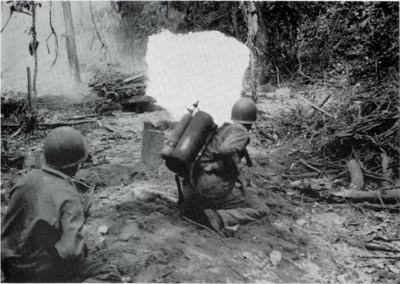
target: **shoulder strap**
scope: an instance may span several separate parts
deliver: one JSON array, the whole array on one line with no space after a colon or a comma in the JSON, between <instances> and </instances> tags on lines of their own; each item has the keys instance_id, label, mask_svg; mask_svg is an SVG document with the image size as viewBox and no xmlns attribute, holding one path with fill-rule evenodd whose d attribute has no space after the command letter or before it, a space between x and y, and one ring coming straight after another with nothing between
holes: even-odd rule
<instances>
[{"instance_id":1,"label":"shoulder strap","mask_svg":"<svg viewBox=\"0 0 400 284\"><path fill-rule=\"evenodd\" d=\"M215 127L215 129L210 133L205 142L199 153L196 157L192 164L190 165L189 174L189 181L191 186L196 190L197 190L194 184L193 183L193 176L194 168L198 161L203 155L205 150L211 141L211 140L215 134L218 128L219 127Z\"/></svg>"}]
</instances>

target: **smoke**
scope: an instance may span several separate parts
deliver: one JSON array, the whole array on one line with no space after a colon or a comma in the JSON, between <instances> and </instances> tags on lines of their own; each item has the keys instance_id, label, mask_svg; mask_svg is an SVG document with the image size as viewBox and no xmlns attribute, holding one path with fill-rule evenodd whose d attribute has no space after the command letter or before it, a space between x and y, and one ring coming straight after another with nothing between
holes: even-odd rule
<instances>
[{"instance_id":1,"label":"smoke","mask_svg":"<svg viewBox=\"0 0 400 284\"><path fill-rule=\"evenodd\" d=\"M144 51L140 50L141 44L137 39L129 37L124 29L120 26L121 20L119 15L110 9L110 1L91 1L93 15L101 37L107 48L103 48L95 33L90 11L89 1L71 1L71 9L75 30L75 37L81 75L82 84L77 84L71 79L66 46L64 15L61 1L52 1L52 25L58 36L58 55L56 63L52 66L56 52L56 46L54 36L48 38L51 33L49 21L50 1L41 1L41 6L36 9L37 14L36 25L37 39L39 43L38 54L37 92L39 97L45 95L63 95L72 101L81 101L89 92L88 83L100 78L105 74L106 79L111 78L114 73L124 74L128 77L145 70L144 57ZM27 94L27 67L30 67L33 79L34 59L30 54L28 47L32 37L28 32L32 24L32 17L19 13L14 13L8 25L1 34L1 92L10 95L19 93ZM3 27L9 16L9 5L1 0L1 26Z\"/></svg>"},{"instance_id":2,"label":"smoke","mask_svg":"<svg viewBox=\"0 0 400 284\"><path fill-rule=\"evenodd\" d=\"M218 125L230 120L230 114L232 106L240 97L242 89L242 81L249 62L250 51L245 45L233 38L227 37L221 33L216 31L191 33L184 35L175 35L168 31L164 31L159 34L149 37L146 58L148 69L149 85L146 93L157 100L157 104L166 109L175 120L179 120L187 108L199 100L199 109L209 113Z\"/></svg>"}]
</instances>

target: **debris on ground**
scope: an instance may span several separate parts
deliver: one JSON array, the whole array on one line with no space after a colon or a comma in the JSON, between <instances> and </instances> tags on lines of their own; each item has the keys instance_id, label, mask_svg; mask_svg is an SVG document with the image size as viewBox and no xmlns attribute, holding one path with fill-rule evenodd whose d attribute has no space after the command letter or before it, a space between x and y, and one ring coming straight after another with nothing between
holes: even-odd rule
<instances>
[{"instance_id":1,"label":"debris on ground","mask_svg":"<svg viewBox=\"0 0 400 284\"><path fill-rule=\"evenodd\" d=\"M48 109L46 119L50 122L64 121L69 122L96 119L96 123L86 123L74 125L86 136L91 155L75 177L84 201L89 203L84 232L93 256L110 262L116 266L126 281L169 282L190 281L223 282L264 281L273 282L316 282L361 281L370 282L397 279L399 265L397 212L398 204L389 203L384 192L398 189L390 184L379 191L369 190L370 180L366 178L359 159L355 159L364 175L364 191L356 189L363 194L374 194L379 202L353 202L345 196L337 196L347 191L352 182L346 160L342 168L331 168L326 170L310 162L310 148L298 139L283 142L279 126L268 130L268 134L277 136L275 143L260 136L255 130L252 134L253 140L248 150L253 162L253 168L244 168L250 187L271 208L271 214L268 218L237 227L233 237L224 240L225 244L211 232L188 222L181 216L177 205L178 195L174 177L163 164L145 164L142 160L144 129L167 134L174 127L167 112L159 110L138 115L131 113L117 113L113 116L97 118L84 107L71 106ZM18 176L31 168L40 168L43 163L41 144L45 135L45 129L40 129L33 135L30 143L21 135L10 138L11 134L2 137L2 151L11 157L26 156L22 169L2 167L2 178L1 189L3 214L7 207L8 193ZM311 173L315 176L297 178L293 177ZM345 172L342 177L337 178L340 172ZM88 196L93 192L90 202ZM385 205L380 204L380 197Z\"/></svg>"},{"instance_id":2,"label":"debris on ground","mask_svg":"<svg viewBox=\"0 0 400 284\"><path fill-rule=\"evenodd\" d=\"M95 108L95 112L102 115L109 115L114 111L122 110L141 113L150 109L154 100L150 97L145 95L146 87L147 86L146 82L147 78L146 74L139 74L127 78L111 79L103 78L99 81L95 82L89 84L92 94L96 94L101 100L98 101Z\"/></svg>"}]
</instances>

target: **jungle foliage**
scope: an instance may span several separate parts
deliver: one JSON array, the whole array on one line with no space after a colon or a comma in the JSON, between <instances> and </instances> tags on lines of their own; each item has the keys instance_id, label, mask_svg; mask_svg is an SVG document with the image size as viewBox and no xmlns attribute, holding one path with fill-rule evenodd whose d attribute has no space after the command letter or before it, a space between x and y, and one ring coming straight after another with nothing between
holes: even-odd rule
<instances>
[{"instance_id":1,"label":"jungle foliage","mask_svg":"<svg viewBox=\"0 0 400 284\"><path fill-rule=\"evenodd\" d=\"M259 36L263 38L255 43L262 63L264 78L261 79L261 83L269 82L276 83L276 72L282 77L280 81L299 79L309 82L321 79L344 77L352 84L366 79L381 81L390 73L399 71L399 3L395 2L266 2L256 2L258 18ZM183 15L176 32L218 30L245 43L247 35L247 25L239 2L211 1L183 1L159 2L157 10L153 2L115 2L116 8L131 27L136 27L137 33L150 34L158 31L161 27L168 28L168 9L178 10Z\"/></svg>"}]
</instances>

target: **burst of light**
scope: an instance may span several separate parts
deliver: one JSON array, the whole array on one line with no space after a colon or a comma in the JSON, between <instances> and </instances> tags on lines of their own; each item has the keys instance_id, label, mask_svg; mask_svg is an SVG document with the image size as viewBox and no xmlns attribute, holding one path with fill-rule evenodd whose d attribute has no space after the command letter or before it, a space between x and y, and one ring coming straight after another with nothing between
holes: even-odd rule
<instances>
[{"instance_id":1,"label":"burst of light","mask_svg":"<svg viewBox=\"0 0 400 284\"><path fill-rule=\"evenodd\" d=\"M176 121L184 114L187 107L199 100L199 109L205 111L213 116L215 123L220 124L230 120L230 114L232 106L240 97L244 74L249 64L250 51L246 46L235 39L228 37L217 31L201 32L175 35L168 31L164 31L159 34L150 37L148 43L146 57L148 68L149 85L147 89L147 95L151 96L157 100L157 104L166 109Z\"/></svg>"}]
</instances>

